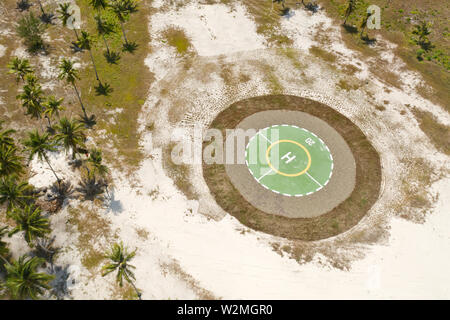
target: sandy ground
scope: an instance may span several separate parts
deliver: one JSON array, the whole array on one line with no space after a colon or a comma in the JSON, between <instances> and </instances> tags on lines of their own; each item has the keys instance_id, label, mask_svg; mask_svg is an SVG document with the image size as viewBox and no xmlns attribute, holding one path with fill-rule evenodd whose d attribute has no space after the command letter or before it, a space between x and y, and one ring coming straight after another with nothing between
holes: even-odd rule
<instances>
[{"instance_id":1,"label":"sandy ground","mask_svg":"<svg viewBox=\"0 0 450 320\"><path fill-rule=\"evenodd\" d=\"M450 261L449 178L442 178L429 189L429 199L437 199L421 224L396 217L392 206L400 196L401 181L407 174L408 167L402 159L426 156L427 162L434 172L441 173L448 169L448 157L438 152L419 128L412 114L403 106L408 103L433 113L445 124L450 124L450 116L440 107L420 97L414 89L422 80L418 74L405 69L403 61L391 54L392 45L379 38L379 49L387 66L395 65L402 80L402 89L392 87L371 73L368 61L346 47L340 39L340 31L322 12L312 15L298 9L292 18L282 22L283 32L290 34L299 53L299 62L306 67L302 73L295 69L287 58L283 58L258 35L252 19L242 6L200 5L195 3L178 9L166 8L149 19L150 34L156 34L169 24L182 27L191 38L197 57L190 71L180 71L183 58L156 37L151 42L152 51L146 62L157 80L150 91L140 120L143 134L141 145L147 156L136 173L131 176L117 170L112 171L114 182L111 199L101 207L75 199L66 202L61 212L51 217L56 246L63 248L55 260L59 278L66 287L65 299L104 299L117 297L113 275L104 278L99 275L99 265L90 271L82 264L83 250L79 229L71 223L71 209L78 208L82 214L94 209L96 215L107 222L112 231L101 234L88 245L98 250L105 250L113 239L121 239L130 248L138 250L133 263L136 267L136 286L142 290L144 299L220 298L231 299L260 299L435 298L450 299ZM206 126L222 108L242 98L271 92L264 70L247 62L255 59L271 67L285 93L308 97L331 105L358 124L381 153L383 168L383 193L380 200L358 226L335 238L304 245L316 250L311 261L297 261L288 254L274 250L273 243L290 246L292 242L250 230L212 204L207 208L216 214L214 219L198 213L199 201L186 199L162 169L160 144L162 140L171 138L168 112L175 97L188 105L179 123L185 125L200 124ZM337 40L323 47L338 55L339 65L351 64L359 68L354 77L369 84L351 92L339 89L336 85L343 75L306 51L311 45L318 45L316 40L319 25ZM246 73L250 78L246 83L228 86L216 72L210 72L206 82L198 74L207 63L219 64L221 60L231 64L232 71ZM49 185L53 178L46 166L33 160L31 167L34 175L31 181L37 185ZM376 228L380 220L387 235L372 242L349 241L357 233ZM67 157L62 154L52 155L52 161L59 172L76 181L67 165ZM191 180L204 199L210 199L200 172L194 168ZM167 124L165 132L143 132L150 116L160 122L155 125ZM16 254L24 253L25 246L19 234L8 240ZM169 84L177 86L169 97L162 97L160 90ZM389 107L383 112L376 111L375 105L389 101ZM336 268L336 261L345 260L344 268ZM154 1L155 9L161 5L162 1Z\"/></svg>"}]
</instances>

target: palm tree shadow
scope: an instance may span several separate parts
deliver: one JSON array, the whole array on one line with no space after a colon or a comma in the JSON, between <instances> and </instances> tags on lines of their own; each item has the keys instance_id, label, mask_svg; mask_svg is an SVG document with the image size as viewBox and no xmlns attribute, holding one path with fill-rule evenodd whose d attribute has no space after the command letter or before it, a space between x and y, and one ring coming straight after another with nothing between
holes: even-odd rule
<instances>
[{"instance_id":1,"label":"palm tree shadow","mask_svg":"<svg viewBox=\"0 0 450 320\"><path fill-rule=\"evenodd\" d=\"M287 19L289 19L295 15L295 11L290 9L289 7L284 7L286 8L280 9L280 11L279 15Z\"/></svg>"},{"instance_id":2,"label":"palm tree shadow","mask_svg":"<svg viewBox=\"0 0 450 320\"><path fill-rule=\"evenodd\" d=\"M302 2L304 6L305 10L312 12L313 14L318 12L320 8L318 4L314 2L310 2L306 4L305 4L303 0Z\"/></svg>"},{"instance_id":3,"label":"palm tree shadow","mask_svg":"<svg viewBox=\"0 0 450 320\"><path fill-rule=\"evenodd\" d=\"M113 92L113 88L107 83L105 82L103 85L100 81L99 84L99 85L95 87L94 86L97 96L103 95L104 96L109 96L109 94Z\"/></svg>"},{"instance_id":4,"label":"palm tree shadow","mask_svg":"<svg viewBox=\"0 0 450 320\"><path fill-rule=\"evenodd\" d=\"M71 273L69 270L70 265L63 266L65 267L59 266L55 266L52 271L55 277L52 284L52 289L51 293L59 300L62 300L70 298L68 282L73 282L69 284L73 286L75 279L70 279Z\"/></svg>"},{"instance_id":5,"label":"palm tree shadow","mask_svg":"<svg viewBox=\"0 0 450 320\"><path fill-rule=\"evenodd\" d=\"M21 12L26 11L31 7L31 3L30 5L29 0L19 0L17 3L17 7L15 8Z\"/></svg>"},{"instance_id":6,"label":"palm tree shadow","mask_svg":"<svg viewBox=\"0 0 450 320\"><path fill-rule=\"evenodd\" d=\"M114 191L111 191L108 200L107 209L114 214L118 214L122 213L123 209L123 206L120 200L116 200L115 198Z\"/></svg>"},{"instance_id":7,"label":"palm tree shadow","mask_svg":"<svg viewBox=\"0 0 450 320\"><path fill-rule=\"evenodd\" d=\"M47 126L46 128L46 132L53 136L56 132L56 129L52 126Z\"/></svg>"},{"instance_id":8,"label":"palm tree shadow","mask_svg":"<svg viewBox=\"0 0 450 320\"><path fill-rule=\"evenodd\" d=\"M343 27L347 33L354 34L358 33L358 29L354 26L349 25L345 24L343 24Z\"/></svg>"},{"instance_id":9,"label":"palm tree shadow","mask_svg":"<svg viewBox=\"0 0 450 320\"><path fill-rule=\"evenodd\" d=\"M50 188L51 193L55 195L55 199L57 199L59 203L59 206L62 206L63 203L66 198L70 198L70 197L73 193L74 192L73 187L70 181L61 180L60 183L56 182L54 182Z\"/></svg>"},{"instance_id":10,"label":"palm tree shadow","mask_svg":"<svg viewBox=\"0 0 450 320\"><path fill-rule=\"evenodd\" d=\"M122 51L131 53L135 53L133 52L136 51L139 46L136 42L130 42L123 44L123 46Z\"/></svg>"},{"instance_id":11,"label":"palm tree shadow","mask_svg":"<svg viewBox=\"0 0 450 320\"><path fill-rule=\"evenodd\" d=\"M53 21L55 17L56 16L52 13L45 13L40 16L41 21L46 24L54 24Z\"/></svg>"},{"instance_id":12,"label":"palm tree shadow","mask_svg":"<svg viewBox=\"0 0 450 320\"><path fill-rule=\"evenodd\" d=\"M61 248L56 248L52 245L54 245L55 237L51 237L53 238L40 238L36 240L35 246L33 252L34 255L38 257L43 258L48 262L50 263L53 272L53 259L60 249Z\"/></svg>"},{"instance_id":13,"label":"palm tree shadow","mask_svg":"<svg viewBox=\"0 0 450 320\"><path fill-rule=\"evenodd\" d=\"M375 38L371 38L367 35L363 35L361 38L361 40L363 40L365 44L369 45L373 45L376 44L377 40Z\"/></svg>"},{"instance_id":14,"label":"palm tree shadow","mask_svg":"<svg viewBox=\"0 0 450 320\"><path fill-rule=\"evenodd\" d=\"M80 194L84 201L85 200L94 201L95 199L99 199L103 202L105 200L103 195L105 191L105 186L104 182L100 179L101 180L97 180L95 176L93 177L89 177L82 179L82 180L79 184L79 185L76 189L76 191Z\"/></svg>"},{"instance_id":15,"label":"palm tree shadow","mask_svg":"<svg viewBox=\"0 0 450 320\"><path fill-rule=\"evenodd\" d=\"M74 54L75 53L82 52L83 50L84 49L80 48L76 42L72 42L71 44L71 48Z\"/></svg>"},{"instance_id":16,"label":"palm tree shadow","mask_svg":"<svg viewBox=\"0 0 450 320\"><path fill-rule=\"evenodd\" d=\"M81 115L79 121L84 124L86 128L92 128L97 123L96 120L96 116L93 114L89 116Z\"/></svg>"},{"instance_id":17,"label":"palm tree shadow","mask_svg":"<svg viewBox=\"0 0 450 320\"><path fill-rule=\"evenodd\" d=\"M112 51L108 51L104 53L104 57L105 57L107 62L110 64L117 64L117 63L120 59L121 58L120 53Z\"/></svg>"}]
</instances>

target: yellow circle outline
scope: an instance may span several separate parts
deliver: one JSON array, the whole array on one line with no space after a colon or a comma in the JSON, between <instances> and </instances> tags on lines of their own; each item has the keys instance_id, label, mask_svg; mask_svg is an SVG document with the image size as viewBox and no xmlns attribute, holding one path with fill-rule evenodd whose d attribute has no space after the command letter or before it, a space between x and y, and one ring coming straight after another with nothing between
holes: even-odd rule
<instances>
[{"instance_id":1,"label":"yellow circle outline","mask_svg":"<svg viewBox=\"0 0 450 320\"><path fill-rule=\"evenodd\" d=\"M307 172L307 171L310 167L311 163L311 156L308 150L301 144L295 141L289 140L278 140L270 145L267 150L266 153L266 159L269 166L269 167L277 173L284 176L290 177L294 177L299 176ZM306 153L308 158L308 163L305 169L297 173L293 174L288 174L280 171L274 168L269 159L269 154L272 147L277 144L282 143L286 143L284 142L291 143L292 143L298 146L303 149Z\"/></svg>"}]
</instances>

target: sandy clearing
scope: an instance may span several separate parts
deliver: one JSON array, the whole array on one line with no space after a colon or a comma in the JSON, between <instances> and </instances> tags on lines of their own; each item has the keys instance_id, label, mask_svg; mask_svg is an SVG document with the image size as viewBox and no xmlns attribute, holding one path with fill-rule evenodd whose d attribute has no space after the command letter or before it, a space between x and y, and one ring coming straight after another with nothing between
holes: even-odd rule
<instances>
[{"instance_id":1,"label":"sandy clearing","mask_svg":"<svg viewBox=\"0 0 450 320\"><path fill-rule=\"evenodd\" d=\"M295 299L306 298L449 298L449 273L450 260L445 253L450 250L448 210L450 181L446 179L436 183L431 191L440 194L439 200L424 224L416 224L395 218L389 220L390 238L385 244L333 247L338 251L362 252L364 258L352 262L350 271L333 270L328 257L317 253L312 263L301 264L272 250L271 243L290 244L282 240L249 230L228 215L218 222L196 213L198 202L186 200L162 170L160 150L151 148L152 140L148 134L143 136L142 145L148 156L134 178L113 170L115 185L113 200L106 209L98 209L98 213L107 218L111 226L130 248L138 247L138 254L134 262L137 268L137 286L143 290L145 299L190 298L198 297L192 288L173 274L164 272L160 264L176 259L184 271L194 277L199 285L224 298L291 298ZM444 123L449 123L449 116L439 107L421 98L413 91L415 80L407 77L406 91L390 89L395 93L388 95L383 89L386 85L370 73L367 62L356 58L358 54L348 49L341 43L338 32L336 40L330 49L343 53L339 61L361 63L361 78L371 80L367 87L348 92L335 88L340 76L309 55L302 56L299 61L306 64L304 77L290 63L271 52L260 51L246 52L240 57L226 57L225 61L238 64L233 68L251 75L249 81L230 90L216 74L208 84L182 77L178 81L187 80L180 88L197 108L187 118L187 123L197 122L206 124L211 116L230 102L251 95L265 94L270 91L261 71L248 65L249 60L262 60L275 68L275 74L286 92L312 98L331 105L357 122L370 137L382 136L375 143L382 156L384 170L389 174L403 174L402 157L416 157L433 148L410 115L402 116L400 112L403 103L407 102L432 112ZM101 278L97 272L93 277L81 266L80 253L76 247L78 233L67 226L68 213L66 208L52 218L53 233L64 250L56 261L60 265L69 267L75 283L71 288L72 297L77 299L110 298L114 285L113 278ZM186 25L186 32L191 36L197 51L212 55L251 49L264 43L254 31L255 27L251 19L247 21L250 33L239 32L236 46L230 44L230 38L218 32L218 40L200 35L207 28L213 31L222 28L224 20L236 22L228 8L219 10L221 17L207 16L205 25ZM154 52L147 60L150 69L157 68L157 82L149 95L139 123L146 124L147 114L170 105L171 99L161 100L158 90L165 87L160 81L175 68L180 59L168 48L153 42ZM358 225L354 231L363 230L372 224L378 216L390 216L391 210L387 204L398 196L399 182L385 177L384 193L379 204L373 208L373 214ZM38 186L51 184L53 176L46 166L33 161L30 166L38 173L30 180ZM316 34L301 30L294 40L299 49L305 50L314 43ZM449 161L447 157L433 151L428 157L435 169ZM392 107L381 113L375 113L374 103L388 99ZM191 5L189 11L180 11L197 18L206 12L202 7ZM142 228L150 233L148 239L141 239L134 228ZM178 16L174 10L160 15L166 17L178 17L183 25L185 16ZM305 16L305 25L317 25L316 18ZM375 102L368 96L367 91L378 93ZM193 177L193 184L200 184L201 178L198 174ZM333 245L334 238L316 244ZM159 28L152 19L150 27L151 32ZM416 141L416 148L409 148L409 141ZM10 238L14 245L20 246L20 240ZM242 39L250 36L249 47ZM163 62L156 67L156 56ZM104 245L104 241L97 240L96 246ZM283 27L288 29L291 24L285 22ZM372 124L364 119L377 119ZM71 201L70 205L77 206L79 202ZM66 170L61 162L61 173ZM155 190L156 197L148 195ZM345 234L336 239L345 239Z\"/></svg>"},{"instance_id":2,"label":"sandy clearing","mask_svg":"<svg viewBox=\"0 0 450 320\"><path fill-rule=\"evenodd\" d=\"M253 22L249 17L243 5L237 3L231 8L223 4L205 5L196 4L192 3L176 11L170 11L153 15L151 19L152 31L157 33L169 26L177 26L185 30L193 45L197 53L201 56L211 56L223 54L227 54L239 51L259 49L264 47L264 39L256 34L256 28ZM246 29L246 33L241 31Z\"/></svg>"}]
</instances>

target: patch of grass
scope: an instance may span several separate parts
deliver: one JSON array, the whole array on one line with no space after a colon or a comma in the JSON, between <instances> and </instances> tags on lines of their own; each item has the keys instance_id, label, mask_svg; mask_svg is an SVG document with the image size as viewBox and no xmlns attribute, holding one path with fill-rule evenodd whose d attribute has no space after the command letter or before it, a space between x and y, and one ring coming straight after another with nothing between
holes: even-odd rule
<instances>
[{"instance_id":1,"label":"patch of grass","mask_svg":"<svg viewBox=\"0 0 450 320\"><path fill-rule=\"evenodd\" d=\"M198 198L198 196L192 187L190 182L188 178L190 174L190 167L186 164L178 164L174 163L171 156L176 144L175 142L171 142L167 147L164 152L166 161L164 161L164 168L178 189L185 194L186 197L191 200Z\"/></svg>"},{"instance_id":2,"label":"patch of grass","mask_svg":"<svg viewBox=\"0 0 450 320\"><path fill-rule=\"evenodd\" d=\"M381 63L373 63L369 66L369 70L384 82L390 85L399 89L403 88L402 87L402 82L400 77L398 74L391 71L387 68L385 68L384 64L380 62Z\"/></svg>"},{"instance_id":3,"label":"patch of grass","mask_svg":"<svg viewBox=\"0 0 450 320\"><path fill-rule=\"evenodd\" d=\"M275 67L265 63L261 61L253 61L252 63L256 65L262 72L264 75L263 79L268 85L269 89L272 94L278 94L283 93L284 89L275 73Z\"/></svg>"},{"instance_id":4,"label":"patch of grass","mask_svg":"<svg viewBox=\"0 0 450 320\"><path fill-rule=\"evenodd\" d=\"M337 56L332 53L328 51L322 49L316 46L312 46L309 50L310 53L315 56L321 59L330 63L332 63L336 62Z\"/></svg>"},{"instance_id":5,"label":"patch of grass","mask_svg":"<svg viewBox=\"0 0 450 320\"><path fill-rule=\"evenodd\" d=\"M300 54L298 51L298 50L291 48L280 48L279 50L278 48L278 53L283 56L284 56L289 59L295 68L299 70L304 70L306 67L299 61L300 59Z\"/></svg>"},{"instance_id":6,"label":"patch of grass","mask_svg":"<svg viewBox=\"0 0 450 320\"><path fill-rule=\"evenodd\" d=\"M100 238L105 240L109 237L111 230L109 223L105 219L101 217L93 210L83 206L78 207L80 208L69 208L69 217L68 222L72 225L76 227L79 233L77 245L78 250L82 254L81 261L82 263L89 271L94 272L103 260L103 253L93 246ZM109 241L103 241L106 243Z\"/></svg>"},{"instance_id":7,"label":"patch of grass","mask_svg":"<svg viewBox=\"0 0 450 320\"><path fill-rule=\"evenodd\" d=\"M247 0L242 3L250 14L253 17L257 27L257 33L263 35L270 44L280 47L286 47L292 45L293 41L286 35L281 33L280 23L281 17L280 13L281 5L274 4L272 10L272 4L270 1L254 0ZM286 1L287 3L291 1Z\"/></svg>"},{"instance_id":8,"label":"patch of grass","mask_svg":"<svg viewBox=\"0 0 450 320\"><path fill-rule=\"evenodd\" d=\"M123 285L121 288L118 284L114 286L114 290L112 296L113 300L138 300L138 297L135 290L134 289L128 282L124 281Z\"/></svg>"},{"instance_id":9,"label":"patch of grass","mask_svg":"<svg viewBox=\"0 0 450 320\"><path fill-rule=\"evenodd\" d=\"M340 79L337 85L339 87L343 90L349 91L354 90L356 90L360 88L360 84L353 81L349 81L342 79Z\"/></svg>"},{"instance_id":10,"label":"patch of grass","mask_svg":"<svg viewBox=\"0 0 450 320\"><path fill-rule=\"evenodd\" d=\"M357 11L358 15L353 15L349 21L349 25L359 23L362 13L369 4L378 5L382 10L382 23L381 30L369 30L370 35L379 34L398 46L393 52L404 60L408 67L421 73L425 80L433 88L432 92L420 91L423 97L443 106L446 110L450 110L450 74L448 70L448 64L450 52L450 38L448 34L448 17L450 13L450 8L446 2L435 0L424 1L420 0L401 1L381 0L364 1ZM420 21L432 22L431 33L429 37L431 42L435 47L430 54L432 57L431 61L419 61L416 56L419 47L410 41L414 27ZM378 58L379 53L360 39L358 30L354 33L347 31L343 28L342 36L345 43L350 49L360 51L363 55L373 58ZM326 10L328 15L335 19L337 23L342 24L347 0L319 0L321 5ZM399 79L392 78L393 73L384 68L373 67L378 72L377 76L389 83L394 82L399 82ZM399 88L398 84L394 85Z\"/></svg>"},{"instance_id":11,"label":"patch of grass","mask_svg":"<svg viewBox=\"0 0 450 320\"><path fill-rule=\"evenodd\" d=\"M450 156L450 127L447 126L440 123L432 113L424 111L422 111L417 108L412 107L410 109L419 124L419 126L424 133L425 133L436 148L438 150Z\"/></svg>"},{"instance_id":12,"label":"patch of grass","mask_svg":"<svg viewBox=\"0 0 450 320\"><path fill-rule=\"evenodd\" d=\"M104 254L94 249L92 249L87 251L83 256L81 260L82 264L89 270L93 270L97 268L104 259Z\"/></svg>"},{"instance_id":13,"label":"patch of grass","mask_svg":"<svg viewBox=\"0 0 450 320\"><path fill-rule=\"evenodd\" d=\"M197 296L199 300L216 300L221 298L216 297L213 293L205 289L200 286L196 279L195 279L189 274L184 271L176 260L169 263L164 263L160 265L164 273L170 273L174 275L187 284L194 292Z\"/></svg>"},{"instance_id":14,"label":"patch of grass","mask_svg":"<svg viewBox=\"0 0 450 320\"><path fill-rule=\"evenodd\" d=\"M222 79L227 86L230 86L236 83L236 79L233 72L233 65L222 62L221 63L220 67L221 67L219 74Z\"/></svg>"},{"instance_id":15,"label":"patch of grass","mask_svg":"<svg viewBox=\"0 0 450 320\"><path fill-rule=\"evenodd\" d=\"M419 158L414 158L408 159L406 158L401 160L406 170L406 174L401 182L401 190L402 195L394 205L394 209L400 217L414 222L423 223L425 218L425 214L432 205L433 202L428 193L429 188L435 180L435 175L433 170L425 159Z\"/></svg>"},{"instance_id":16,"label":"patch of grass","mask_svg":"<svg viewBox=\"0 0 450 320\"><path fill-rule=\"evenodd\" d=\"M175 48L178 53L182 55L186 54L192 47L191 43L184 30L178 27L174 26L169 26L169 27L162 31L162 35L169 45Z\"/></svg>"},{"instance_id":17,"label":"patch of grass","mask_svg":"<svg viewBox=\"0 0 450 320\"><path fill-rule=\"evenodd\" d=\"M361 69L351 64L345 64L340 67L342 67L342 71L346 74L350 76L354 76L354 74L360 71L361 71Z\"/></svg>"}]
</instances>

